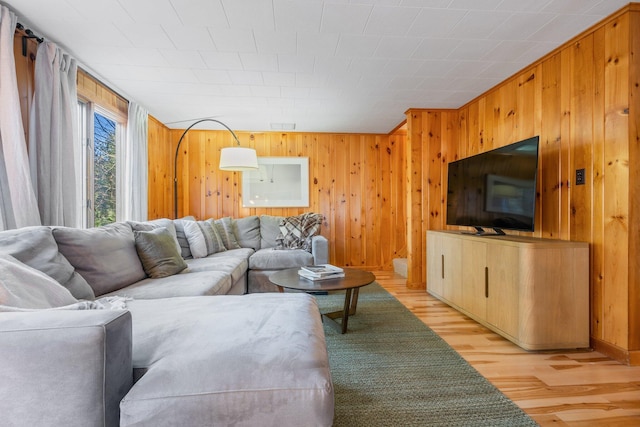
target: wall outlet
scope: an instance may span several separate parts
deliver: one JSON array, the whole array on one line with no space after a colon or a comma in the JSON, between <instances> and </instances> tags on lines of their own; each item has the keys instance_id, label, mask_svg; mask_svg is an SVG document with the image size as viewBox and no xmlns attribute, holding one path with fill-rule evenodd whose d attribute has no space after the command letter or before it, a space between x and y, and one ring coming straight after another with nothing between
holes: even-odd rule
<instances>
[{"instance_id":1,"label":"wall outlet","mask_svg":"<svg viewBox=\"0 0 640 427\"><path fill-rule=\"evenodd\" d=\"M580 168L582 169L577 169L576 172L575 181L576 185L584 185L586 181L586 173L584 168Z\"/></svg>"}]
</instances>

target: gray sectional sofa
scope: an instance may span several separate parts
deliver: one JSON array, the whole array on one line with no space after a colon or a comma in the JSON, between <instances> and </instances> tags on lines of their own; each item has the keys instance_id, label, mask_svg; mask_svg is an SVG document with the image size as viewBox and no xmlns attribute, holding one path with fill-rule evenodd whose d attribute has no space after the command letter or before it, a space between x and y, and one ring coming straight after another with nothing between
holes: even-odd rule
<instances>
[{"instance_id":1,"label":"gray sectional sofa","mask_svg":"<svg viewBox=\"0 0 640 427\"><path fill-rule=\"evenodd\" d=\"M87 230L58 227L33 227L0 232L0 410L3 425L127 426L296 425L331 425L333 420L333 390L322 323L315 299L307 294L267 292L276 289L267 281L270 273L278 269L328 261L328 241L321 236L307 236L304 249L278 249L282 217L266 216L200 221L191 219L124 222Z\"/></svg>"}]
</instances>

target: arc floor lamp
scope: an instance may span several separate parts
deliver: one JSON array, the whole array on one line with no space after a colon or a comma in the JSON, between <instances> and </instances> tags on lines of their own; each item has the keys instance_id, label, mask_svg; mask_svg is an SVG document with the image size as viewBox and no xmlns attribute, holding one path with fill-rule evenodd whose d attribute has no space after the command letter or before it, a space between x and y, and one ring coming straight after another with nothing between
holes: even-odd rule
<instances>
[{"instance_id":1,"label":"arc floor lamp","mask_svg":"<svg viewBox=\"0 0 640 427\"><path fill-rule=\"evenodd\" d=\"M258 165L256 151L251 148L245 148L240 146L240 142L235 133L225 124L218 120L208 118L199 120L190 125L182 134L177 145L174 160L174 218L178 217L178 193L177 170L177 160L181 143L188 131L198 124L207 121L218 123L228 130L232 135L238 146L230 147L226 147L221 149L219 169L225 171L243 171L258 170Z\"/></svg>"}]
</instances>

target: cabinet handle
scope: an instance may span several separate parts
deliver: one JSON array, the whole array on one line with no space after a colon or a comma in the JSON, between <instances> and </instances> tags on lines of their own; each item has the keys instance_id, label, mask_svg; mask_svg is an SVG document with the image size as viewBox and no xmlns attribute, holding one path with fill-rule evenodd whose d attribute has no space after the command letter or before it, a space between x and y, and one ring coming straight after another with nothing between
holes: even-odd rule
<instances>
[{"instance_id":1,"label":"cabinet handle","mask_svg":"<svg viewBox=\"0 0 640 427\"><path fill-rule=\"evenodd\" d=\"M485 297L488 298L489 296L489 272L488 267L485 267Z\"/></svg>"},{"instance_id":2,"label":"cabinet handle","mask_svg":"<svg viewBox=\"0 0 640 427\"><path fill-rule=\"evenodd\" d=\"M444 267L445 263L444 259L444 255L442 253L441 258L441 275L443 280L445 277Z\"/></svg>"}]
</instances>

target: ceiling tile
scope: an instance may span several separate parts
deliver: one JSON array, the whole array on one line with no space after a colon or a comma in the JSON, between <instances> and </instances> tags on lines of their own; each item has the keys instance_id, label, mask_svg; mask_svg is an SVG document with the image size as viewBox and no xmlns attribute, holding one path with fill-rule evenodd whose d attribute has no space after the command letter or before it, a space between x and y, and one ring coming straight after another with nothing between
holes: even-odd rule
<instances>
[{"instance_id":1,"label":"ceiling tile","mask_svg":"<svg viewBox=\"0 0 640 427\"><path fill-rule=\"evenodd\" d=\"M296 77L295 73L285 72L262 72L263 80L265 85L278 86L296 86Z\"/></svg>"},{"instance_id":2,"label":"ceiling tile","mask_svg":"<svg viewBox=\"0 0 640 427\"><path fill-rule=\"evenodd\" d=\"M231 84L231 80L227 71L223 70L193 70L194 74L200 82L207 84L215 84L222 85Z\"/></svg>"},{"instance_id":3,"label":"ceiling tile","mask_svg":"<svg viewBox=\"0 0 640 427\"><path fill-rule=\"evenodd\" d=\"M122 24L134 24L134 19L122 6L117 0L102 0L98 2L91 2L84 0L67 0L67 2L86 21L101 21L118 22ZM70 15L66 19L73 19ZM39 11L42 13L48 13L44 11Z\"/></svg>"},{"instance_id":4,"label":"ceiling tile","mask_svg":"<svg viewBox=\"0 0 640 427\"><path fill-rule=\"evenodd\" d=\"M419 38L413 38L391 37L385 36L381 38L374 54L375 57L390 58L410 58L416 50L421 41Z\"/></svg>"},{"instance_id":5,"label":"ceiling tile","mask_svg":"<svg viewBox=\"0 0 640 427\"><path fill-rule=\"evenodd\" d=\"M256 30L254 33L258 53L269 54L296 54L296 34L292 32L280 32L261 30Z\"/></svg>"},{"instance_id":6,"label":"ceiling tile","mask_svg":"<svg viewBox=\"0 0 640 427\"><path fill-rule=\"evenodd\" d=\"M243 53L239 55L243 69L250 71L278 71L278 59L277 55L273 54L259 54Z\"/></svg>"},{"instance_id":7,"label":"ceiling tile","mask_svg":"<svg viewBox=\"0 0 640 427\"><path fill-rule=\"evenodd\" d=\"M309 55L330 56L335 55L339 38L339 34L301 32L297 34L297 49L296 53L299 55Z\"/></svg>"},{"instance_id":8,"label":"ceiling tile","mask_svg":"<svg viewBox=\"0 0 640 427\"><path fill-rule=\"evenodd\" d=\"M170 67L184 67L192 69L205 69L207 67L200 53L196 51L172 50L161 50L160 53Z\"/></svg>"},{"instance_id":9,"label":"ceiling tile","mask_svg":"<svg viewBox=\"0 0 640 427\"><path fill-rule=\"evenodd\" d=\"M426 9L422 9L406 35L410 36L423 37L435 37L440 38L445 37L450 34L457 24L463 19L467 12L463 10Z\"/></svg>"},{"instance_id":10,"label":"ceiling tile","mask_svg":"<svg viewBox=\"0 0 640 427\"><path fill-rule=\"evenodd\" d=\"M179 26L168 26L166 25L162 27L169 37L174 47L178 49L191 50L215 50L215 46L208 30L206 27L197 27L193 26L187 27L181 25Z\"/></svg>"},{"instance_id":11,"label":"ceiling tile","mask_svg":"<svg viewBox=\"0 0 640 427\"><path fill-rule=\"evenodd\" d=\"M182 23L174 8L169 0L137 0L135 1L123 1L119 2L136 24L159 25L181 25Z\"/></svg>"},{"instance_id":12,"label":"ceiling tile","mask_svg":"<svg viewBox=\"0 0 640 427\"><path fill-rule=\"evenodd\" d=\"M458 9L481 10L493 10L497 8L504 0L452 0L448 7L450 9Z\"/></svg>"},{"instance_id":13,"label":"ceiling tile","mask_svg":"<svg viewBox=\"0 0 640 427\"><path fill-rule=\"evenodd\" d=\"M470 39L472 40L463 40L455 47L446 58L452 60L477 60L481 59L496 48L497 42L494 40Z\"/></svg>"},{"instance_id":14,"label":"ceiling tile","mask_svg":"<svg viewBox=\"0 0 640 427\"><path fill-rule=\"evenodd\" d=\"M336 52L336 56L343 57L368 57L373 55L380 41L380 37L376 36L365 36L359 35L343 34L340 38Z\"/></svg>"},{"instance_id":15,"label":"ceiling tile","mask_svg":"<svg viewBox=\"0 0 640 427\"><path fill-rule=\"evenodd\" d=\"M321 32L351 34L362 34L372 9L372 6L359 4L345 4L325 3L323 13L321 27Z\"/></svg>"},{"instance_id":16,"label":"ceiling tile","mask_svg":"<svg viewBox=\"0 0 640 427\"><path fill-rule=\"evenodd\" d=\"M488 36L488 38L500 40L527 40L533 34L549 23L554 18L554 14L541 13L537 14L525 13L515 13L498 25Z\"/></svg>"},{"instance_id":17,"label":"ceiling tile","mask_svg":"<svg viewBox=\"0 0 640 427\"><path fill-rule=\"evenodd\" d=\"M319 1L312 2L304 1L280 0L273 0L275 19L275 28L279 31L296 31L316 33L320 31L320 26L322 15L323 3Z\"/></svg>"},{"instance_id":18,"label":"ceiling tile","mask_svg":"<svg viewBox=\"0 0 640 427\"><path fill-rule=\"evenodd\" d=\"M467 13L457 24L453 30L446 36L453 38L487 38L489 34L491 34L496 27L509 18L510 13L506 12L492 11L476 11L472 10Z\"/></svg>"},{"instance_id":19,"label":"ceiling tile","mask_svg":"<svg viewBox=\"0 0 640 427\"><path fill-rule=\"evenodd\" d=\"M260 85L264 83L262 73L258 71L235 71L232 73L229 72L232 84L239 85Z\"/></svg>"},{"instance_id":20,"label":"ceiling tile","mask_svg":"<svg viewBox=\"0 0 640 427\"><path fill-rule=\"evenodd\" d=\"M129 40L132 45L139 48L151 48L168 49L177 47L172 42L162 26L154 24L136 24L133 28L120 24L116 24L116 26Z\"/></svg>"},{"instance_id":21,"label":"ceiling tile","mask_svg":"<svg viewBox=\"0 0 640 427\"><path fill-rule=\"evenodd\" d=\"M411 26L420 10L416 8L375 6L369 18L364 31L366 34L388 36L401 36L405 34Z\"/></svg>"},{"instance_id":22,"label":"ceiling tile","mask_svg":"<svg viewBox=\"0 0 640 427\"><path fill-rule=\"evenodd\" d=\"M602 0L553 0L547 4L543 10L544 12L568 14L579 14L584 13L591 9L598 4Z\"/></svg>"},{"instance_id":23,"label":"ceiling tile","mask_svg":"<svg viewBox=\"0 0 640 427\"><path fill-rule=\"evenodd\" d=\"M180 20L183 25L198 26L221 28L229 28L229 24L222 4L219 0L209 0L202 2L190 0L170 0ZM82 1L86 2L88 0L74 0L77 1Z\"/></svg>"},{"instance_id":24,"label":"ceiling tile","mask_svg":"<svg viewBox=\"0 0 640 427\"><path fill-rule=\"evenodd\" d=\"M314 65L315 59L311 56L283 55L278 55L278 68L280 72L293 72L312 73L314 70Z\"/></svg>"},{"instance_id":25,"label":"ceiling tile","mask_svg":"<svg viewBox=\"0 0 640 427\"><path fill-rule=\"evenodd\" d=\"M428 59L432 60L437 59L443 59L449 56L452 51L462 42L456 39L442 39L438 38L436 39L423 39L414 52L413 57L421 59Z\"/></svg>"},{"instance_id":26,"label":"ceiling tile","mask_svg":"<svg viewBox=\"0 0 640 427\"><path fill-rule=\"evenodd\" d=\"M229 29L213 27L208 27L209 32L215 45L217 50L221 52L237 52L241 53L256 52L256 45L253 33L251 30L241 29Z\"/></svg>"},{"instance_id":27,"label":"ceiling tile","mask_svg":"<svg viewBox=\"0 0 640 427\"><path fill-rule=\"evenodd\" d=\"M242 56L248 54L241 54L230 52L223 52L201 51L202 52L197 52L206 65L206 67L210 69L231 70L237 70L248 69L243 67L243 63L241 60ZM198 67L189 67L192 68L200 68Z\"/></svg>"},{"instance_id":28,"label":"ceiling tile","mask_svg":"<svg viewBox=\"0 0 640 427\"><path fill-rule=\"evenodd\" d=\"M270 30L274 30L274 15L271 1L234 0L221 0L231 28L238 29Z\"/></svg>"}]
</instances>

